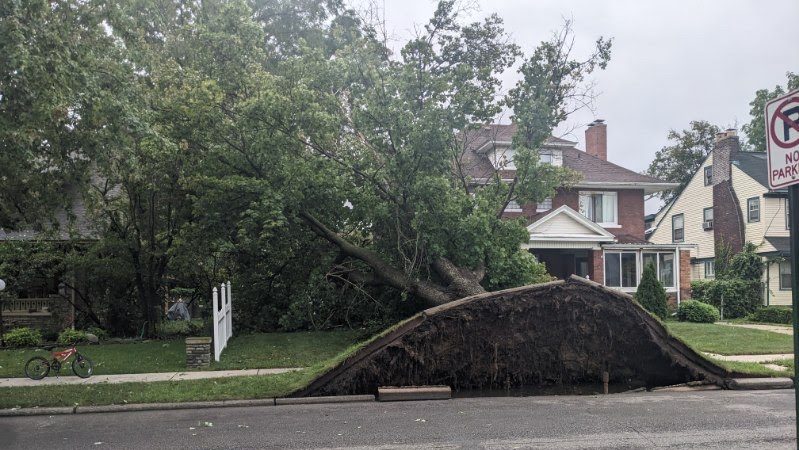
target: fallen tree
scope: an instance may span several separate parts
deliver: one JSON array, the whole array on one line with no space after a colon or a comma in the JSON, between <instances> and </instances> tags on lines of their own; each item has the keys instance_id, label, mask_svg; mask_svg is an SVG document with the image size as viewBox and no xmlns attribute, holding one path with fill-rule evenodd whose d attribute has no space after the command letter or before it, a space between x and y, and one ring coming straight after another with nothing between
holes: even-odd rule
<instances>
[{"instance_id":1,"label":"fallen tree","mask_svg":"<svg viewBox=\"0 0 799 450\"><path fill-rule=\"evenodd\" d=\"M378 386L447 385L456 390L546 387L557 385L570 386L600 382L602 373L608 371L612 385L622 388L654 387L701 380L722 385L725 379L735 375L709 361L669 334L665 327L629 296L577 277L566 280L477 295L432 308L416 315L374 339L292 396L363 394L375 393Z\"/></svg>"}]
</instances>

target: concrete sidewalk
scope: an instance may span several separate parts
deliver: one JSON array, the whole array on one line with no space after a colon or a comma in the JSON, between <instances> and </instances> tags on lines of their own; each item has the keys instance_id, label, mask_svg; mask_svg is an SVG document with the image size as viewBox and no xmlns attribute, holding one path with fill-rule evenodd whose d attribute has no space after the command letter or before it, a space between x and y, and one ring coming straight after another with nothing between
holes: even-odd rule
<instances>
[{"instance_id":1,"label":"concrete sidewalk","mask_svg":"<svg viewBox=\"0 0 799 450\"><path fill-rule=\"evenodd\" d=\"M32 380L28 378L0 378L0 387L12 387L58 385L93 384L107 383L111 384L131 382L147 382L191 380L245 376L258 376L278 374L301 370L303 368L276 368L274 369L258 369L236 370L177 372L109 375L98 375L85 379L74 376L65 376L59 377L49 376L41 380Z\"/></svg>"},{"instance_id":2,"label":"concrete sidewalk","mask_svg":"<svg viewBox=\"0 0 799 450\"><path fill-rule=\"evenodd\" d=\"M750 324L723 322L716 322L717 325L720 325L736 327L746 328L764 331L768 331L778 333L780 334L793 335L792 327L787 325L778 325L756 324Z\"/></svg>"}]
</instances>

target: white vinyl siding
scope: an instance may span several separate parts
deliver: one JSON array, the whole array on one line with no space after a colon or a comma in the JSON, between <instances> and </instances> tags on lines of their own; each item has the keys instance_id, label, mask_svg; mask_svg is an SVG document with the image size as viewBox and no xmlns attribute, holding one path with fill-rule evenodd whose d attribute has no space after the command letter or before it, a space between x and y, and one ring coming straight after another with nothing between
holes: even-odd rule
<instances>
[{"instance_id":1,"label":"white vinyl siding","mask_svg":"<svg viewBox=\"0 0 799 450\"><path fill-rule=\"evenodd\" d=\"M788 237L789 233L785 226L786 221L785 214L786 199L777 197L761 197L768 190L733 164L732 169L732 182L734 190L738 196L743 215L743 220L745 228L745 240L759 246L757 252L771 252L777 250L765 240L763 236ZM749 222L747 217L748 213L748 199L759 197L760 209L760 220L756 222Z\"/></svg>"},{"instance_id":2,"label":"white vinyl siding","mask_svg":"<svg viewBox=\"0 0 799 450\"><path fill-rule=\"evenodd\" d=\"M542 224L536 230L536 234L575 235L595 234L596 232L588 228L565 214L559 214Z\"/></svg>"},{"instance_id":3,"label":"white vinyl siding","mask_svg":"<svg viewBox=\"0 0 799 450\"><path fill-rule=\"evenodd\" d=\"M792 303L792 290L788 289L780 289L780 262L772 261L766 265L766 269L763 277L766 278L766 287L767 291L764 295L764 300L769 305L779 306L784 305L790 306Z\"/></svg>"},{"instance_id":4,"label":"white vinyl siding","mask_svg":"<svg viewBox=\"0 0 799 450\"><path fill-rule=\"evenodd\" d=\"M650 236L648 240L656 244L672 244L672 226L671 217L676 214L684 214L684 237L683 242L696 245L696 249L690 249L691 257L701 259L714 257L714 249L715 243L713 230L703 230L702 224L703 220L703 209L713 207L713 186L704 186L704 168L712 164L712 154L702 164L686 187L682 194L670 207L666 207L661 210L655 220L654 224L657 228ZM697 270L702 273L703 268Z\"/></svg>"}]
</instances>

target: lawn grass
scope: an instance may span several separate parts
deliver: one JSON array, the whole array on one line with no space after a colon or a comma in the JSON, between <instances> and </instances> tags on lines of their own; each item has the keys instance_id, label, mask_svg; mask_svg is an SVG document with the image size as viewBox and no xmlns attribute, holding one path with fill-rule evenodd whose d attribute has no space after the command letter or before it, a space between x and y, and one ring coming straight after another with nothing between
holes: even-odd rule
<instances>
[{"instance_id":1,"label":"lawn grass","mask_svg":"<svg viewBox=\"0 0 799 450\"><path fill-rule=\"evenodd\" d=\"M670 332L698 351L727 355L766 354L793 353L793 336L766 331L723 325L684 322L666 321L665 324Z\"/></svg>"},{"instance_id":2,"label":"lawn grass","mask_svg":"<svg viewBox=\"0 0 799 450\"><path fill-rule=\"evenodd\" d=\"M226 362L224 355L216 369L230 368L224 364L245 366L277 363L279 365L299 365L308 367L301 371L275 375L141 383L74 385L53 385L29 387L0 388L0 408L66 406L83 406L143 403L206 401L268 398L285 396L306 386L319 375L329 370L370 342L392 331L402 325L404 321L365 341L355 342L358 333L351 331L294 333L279 333L234 337L225 351L229 358ZM253 347L259 347L257 352L247 350Z\"/></svg>"},{"instance_id":3,"label":"lawn grass","mask_svg":"<svg viewBox=\"0 0 799 450\"><path fill-rule=\"evenodd\" d=\"M213 362L209 370L294 367L308 367L335 356L355 341L358 331L341 331L252 334L232 337L219 362ZM79 346L79 350L84 353L95 363L95 375L186 371L184 342L183 339L129 343ZM0 350L0 377L24 377L24 364L31 356L40 355L47 357L48 353L43 350L21 349ZM71 369L67 366L61 370L64 375L71 375Z\"/></svg>"},{"instance_id":4,"label":"lawn grass","mask_svg":"<svg viewBox=\"0 0 799 450\"><path fill-rule=\"evenodd\" d=\"M307 369L300 372L263 376L232 377L211 379L136 383L69 385L54 385L26 387L0 388L0 409L21 407L74 406L175 402L269 398L283 396L307 384L319 371L311 369Z\"/></svg>"}]
</instances>

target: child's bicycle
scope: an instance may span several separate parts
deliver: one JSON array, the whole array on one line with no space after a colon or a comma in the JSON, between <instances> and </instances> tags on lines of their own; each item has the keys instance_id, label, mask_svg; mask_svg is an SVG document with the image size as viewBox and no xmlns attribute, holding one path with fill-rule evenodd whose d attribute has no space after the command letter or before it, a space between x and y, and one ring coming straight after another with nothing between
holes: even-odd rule
<instances>
[{"instance_id":1,"label":"child's bicycle","mask_svg":"<svg viewBox=\"0 0 799 450\"><path fill-rule=\"evenodd\" d=\"M79 353L76 347L72 347L59 352L52 352L50 361L41 356L34 356L27 361L25 367L25 375L34 380L40 380L47 376L51 369L55 370L57 377L62 366L70 357L74 355L71 365L73 371L78 377L85 378L90 377L93 372L93 365L90 359Z\"/></svg>"}]
</instances>

